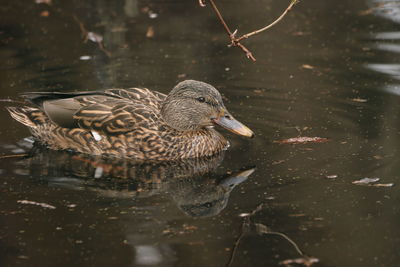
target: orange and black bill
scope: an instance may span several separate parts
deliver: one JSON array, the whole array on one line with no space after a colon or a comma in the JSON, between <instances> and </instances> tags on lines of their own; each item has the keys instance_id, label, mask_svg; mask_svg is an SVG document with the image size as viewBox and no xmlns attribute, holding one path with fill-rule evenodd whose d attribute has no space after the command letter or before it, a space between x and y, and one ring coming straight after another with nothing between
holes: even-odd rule
<instances>
[{"instance_id":1,"label":"orange and black bill","mask_svg":"<svg viewBox=\"0 0 400 267\"><path fill-rule=\"evenodd\" d=\"M224 114L225 115L213 120L214 122L215 123L236 134L252 138L254 137L254 133L248 127L244 125L240 122L236 120L233 116Z\"/></svg>"}]
</instances>

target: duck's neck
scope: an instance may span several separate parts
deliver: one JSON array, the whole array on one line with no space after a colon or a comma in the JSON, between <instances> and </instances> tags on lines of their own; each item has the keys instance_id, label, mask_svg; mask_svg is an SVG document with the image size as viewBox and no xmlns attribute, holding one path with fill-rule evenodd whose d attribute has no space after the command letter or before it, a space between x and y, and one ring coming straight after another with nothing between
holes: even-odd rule
<instances>
[{"instance_id":1,"label":"duck's neck","mask_svg":"<svg viewBox=\"0 0 400 267\"><path fill-rule=\"evenodd\" d=\"M198 157L211 156L217 153L227 149L230 143L218 132L214 129L208 128L204 128L196 131L187 132L183 135L185 140L183 143L186 143L185 148L188 154L192 154L188 157Z\"/></svg>"}]
</instances>

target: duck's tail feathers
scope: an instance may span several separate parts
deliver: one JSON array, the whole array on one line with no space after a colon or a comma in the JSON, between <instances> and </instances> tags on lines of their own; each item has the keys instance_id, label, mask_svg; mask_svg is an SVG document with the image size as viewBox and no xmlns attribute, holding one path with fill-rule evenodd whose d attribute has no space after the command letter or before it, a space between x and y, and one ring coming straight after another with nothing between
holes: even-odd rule
<instances>
[{"instance_id":1,"label":"duck's tail feathers","mask_svg":"<svg viewBox=\"0 0 400 267\"><path fill-rule=\"evenodd\" d=\"M37 108L30 107L26 106L22 107L6 107L12 118L24 125L28 126L29 127L35 127L39 125L41 125L48 122L48 118L44 112Z\"/></svg>"}]
</instances>

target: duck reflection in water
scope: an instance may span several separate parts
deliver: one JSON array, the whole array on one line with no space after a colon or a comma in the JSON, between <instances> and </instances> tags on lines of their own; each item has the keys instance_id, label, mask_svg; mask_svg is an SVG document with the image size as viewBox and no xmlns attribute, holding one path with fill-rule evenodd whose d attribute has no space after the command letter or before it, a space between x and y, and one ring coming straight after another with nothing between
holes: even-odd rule
<instances>
[{"instance_id":1,"label":"duck reflection in water","mask_svg":"<svg viewBox=\"0 0 400 267\"><path fill-rule=\"evenodd\" d=\"M145 161L101 157L90 155L51 150L35 145L30 155L19 163L29 167L29 175L46 181L49 185L69 188L79 190L89 190L97 192L102 196L118 198L143 198L158 194L165 194L173 200L181 211L192 217L204 217L217 215L226 207L230 194L233 188L244 181L254 172L254 168L248 168L229 173L218 175L216 170L224 158L224 153L219 153L211 157L198 158L167 162Z\"/></svg>"}]
</instances>

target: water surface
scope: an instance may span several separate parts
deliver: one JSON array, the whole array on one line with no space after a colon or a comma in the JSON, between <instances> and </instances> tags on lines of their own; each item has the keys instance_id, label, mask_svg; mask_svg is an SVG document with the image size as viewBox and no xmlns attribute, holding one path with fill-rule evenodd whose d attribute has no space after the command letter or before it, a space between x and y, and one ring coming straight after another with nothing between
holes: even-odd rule
<instances>
[{"instance_id":1,"label":"water surface","mask_svg":"<svg viewBox=\"0 0 400 267\"><path fill-rule=\"evenodd\" d=\"M10 118L4 108L0 114L0 151L1 155L30 154L26 157L0 159L0 266L226 266L234 253L230 266L277 266L287 259L319 259L315 266L397 266L399 261L399 166L400 64L399 4L395 1L361 0L350 1L316 0L303 1L278 25L270 31L245 41L256 57L257 64L247 60L240 50L227 47L227 36L209 8L199 8L196 1L161 1L123 0L117 1L55 1L52 5L36 4L32 1L4 1L0 8L0 97L16 99L19 93L31 91L56 91L95 90L113 87L143 86L166 93L178 82L187 78L201 80L215 85L224 96L226 105L237 118L255 131L256 139L247 140L221 130L231 141L232 146L225 154L206 161L185 162L173 165L116 161L42 149L31 150L26 128ZM259 0L245 5L243 1L217 1L230 25L243 33L269 21L285 8L285 1ZM300 136L329 138L328 142L293 145L274 142ZM395 184L389 187L361 186L351 182L367 177L380 179L379 184ZM103 36L104 49L82 36L86 30ZM289 240L295 243L304 255L299 253ZM266 233L274 231L286 236ZM2 102L3 107L11 104Z\"/></svg>"}]
</instances>

